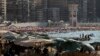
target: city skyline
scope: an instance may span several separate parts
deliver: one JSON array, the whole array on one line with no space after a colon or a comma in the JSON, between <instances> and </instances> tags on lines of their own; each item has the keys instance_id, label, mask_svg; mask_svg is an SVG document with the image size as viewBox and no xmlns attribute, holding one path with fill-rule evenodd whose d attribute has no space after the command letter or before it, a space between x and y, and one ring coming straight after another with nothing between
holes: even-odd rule
<instances>
[{"instance_id":1,"label":"city skyline","mask_svg":"<svg viewBox=\"0 0 100 56\"><path fill-rule=\"evenodd\" d=\"M69 22L69 15L68 4L72 3L76 3L79 4L78 11L79 9L78 13L78 17L77 15L78 19L78 22L95 22L98 20L96 19L95 19L97 15L96 14L96 0L80 0L82 1L78 0L65 0L67 1L63 0L7 0L6 3L7 3L6 6L7 4L6 8L4 7L6 10L1 10L4 11L4 14L0 13L0 14L2 17L7 19L8 20L12 21L25 22L30 21L28 22L39 21L44 22L49 20L56 21L64 20L65 22ZM94 20L91 20L92 19Z\"/></svg>"}]
</instances>

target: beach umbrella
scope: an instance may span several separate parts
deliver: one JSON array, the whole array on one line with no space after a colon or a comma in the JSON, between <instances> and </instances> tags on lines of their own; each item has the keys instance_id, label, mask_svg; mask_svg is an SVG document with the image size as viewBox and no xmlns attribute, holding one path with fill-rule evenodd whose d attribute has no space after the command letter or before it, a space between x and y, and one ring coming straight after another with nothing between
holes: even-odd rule
<instances>
[{"instance_id":1,"label":"beach umbrella","mask_svg":"<svg viewBox=\"0 0 100 56\"><path fill-rule=\"evenodd\" d=\"M66 42L66 40L61 38L57 38L53 40L56 42L54 43L58 43L56 44Z\"/></svg>"},{"instance_id":2,"label":"beach umbrella","mask_svg":"<svg viewBox=\"0 0 100 56\"><path fill-rule=\"evenodd\" d=\"M15 43L16 45L25 46L26 47L39 46L44 46L48 44L55 43L51 40L43 39L27 39L29 40L17 41Z\"/></svg>"},{"instance_id":3,"label":"beach umbrella","mask_svg":"<svg viewBox=\"0 0 100 56\"><path fill-rule=\"evenodd\" d=\"M63 45L61 44L65 42L65 40L61 38L57 38L53 40L55 41L55 42L54 46L55 44L56 48L60 48L61 45Z\"/></svg>"},{"instance_id":4,"label":"beach umbrella","mask_svg":"<svg viewBox=\"0 0 100 56\"><path fill-rule=\"evenodd\" d=\"M3 39L10 41L15 41L16 40L16 36L15 38L16 35L13 35L16 33L8 32L6 34L5 32L2 36L2 40Z\"/></svg>"},{"instance_id":5,"label":"beach umbrella","mask_svg":"<svg viewBox=\"0 0 100 56\"><path fill-rule=\"evenodd\" d=\"M70 52L76 51L80 51L82 48L86 51L94 51L95 50L93 46L88 43L86 43L78 41L71 39L72 40L68 40L68 41L63 43L62 45L61 43L61 48L62 46L64 50Z\"/></svg>"},{"instance_id":6,"label":"beach umbrella","mask_svg":"<svg viewBox=\"0 0 100 56\"><path fill-rule=\"evenodd\" d=\"M94 42L89 44L91 45L95 48L98 48L96 47L100 46L100 42Z\"/></svg>"},{"instance_id":7,"label":"beach umbrella","mask_svg":"<svg viewBox=\"0 0 100 56\"><path fill-rule=\"evenodd\" d=\"M96 45L100 46L100 42L94 42L89 44L92 44L90 45L96 46Z\"/></svg>"},{"instance_id":8,"label":"beach umbrella","mask_svg":"<svg viewBox=\"0 0 100 56\"><path fill-rule=\"evenodd\" d=\"M81 47L80 43L76 42L72 42L68 41L69 42L65 42L61 44L61 48L62 47L64 51L73 52L74 51L78 51L82 48Z\"/></svg>"},{"instance_id":9,"label":"beach umbrella","mask_svg":"<svg viewBox=\"0 0 100 56\"><path fill-rule=\"evenodd\" d=\"M17 39L13 36L7 36L2 39L4 39L10 41L15 41Z\"/></svg>"}]
</instances>

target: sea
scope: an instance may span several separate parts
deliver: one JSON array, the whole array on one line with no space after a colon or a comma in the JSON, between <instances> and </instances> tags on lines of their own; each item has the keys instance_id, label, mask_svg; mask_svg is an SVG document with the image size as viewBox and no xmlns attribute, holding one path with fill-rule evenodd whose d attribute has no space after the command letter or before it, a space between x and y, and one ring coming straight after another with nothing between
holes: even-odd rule
<instances>
[{"instance_id":1,"label":"sea","mask_svg":"<svg viewBox=\"0 0 100 56\"><path fill-rule=\"evenodd\" d=\"M90 30L92 31L78 31L68 32L64 32L58 33L60 32L54 33L47 33L49 37L56 38L67 38L76 37L80 37L81 34L87 35L88 34L93 34L95 36L91 37L91 40L87 41L82 41L85 43L91 43L96 42L100 42L100 30L94 30L96 31Z\"/></svg>"}]
</instances>

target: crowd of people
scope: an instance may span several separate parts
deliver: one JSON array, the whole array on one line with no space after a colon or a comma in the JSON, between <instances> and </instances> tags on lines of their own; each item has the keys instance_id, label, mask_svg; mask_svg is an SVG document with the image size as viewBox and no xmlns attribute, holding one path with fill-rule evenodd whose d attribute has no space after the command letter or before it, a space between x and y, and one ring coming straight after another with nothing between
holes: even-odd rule
<instances>
[{"instance_id":1,"label":"crowd of people","mask_svg":"<svg viewBox=\"0 0 100 56\"><path fill-rule=\"evenodd\" d=\"M27 47L16 45L12 42L8 42L10 43L6 43L3 47L1 43L0 45L0 55L3 56L50 56L49 53L48 49L46 48L48 47ZM59 53L63 52L61 50L59 47L60 50L56 50L58 51L53 55L56 56L60 56L61 54ZM99 47L96 47L96 49L97 51ZM84 51L84 53L85 53L85 52ZM67 54L67 53L66 52L66 54ZM63 53L63 55L64 55L64 54Z\"/></svg>"},{"instance_id":2,"label":"crowd of people","mask_svg":"<svg viewBox=\"0 0 100 56\"><path fill-rule=\"evenodd\" d=\"M17 45L12 41L5 40L3 39L4 40L0 39L0 56L57 56L61 56L63 52L62 48L63 49L64 48L57 46L54 53L52 53L52 55L51 54L49 51L48 46L38 46L28 47ZM100 46L99 45L95 45L97 46L94 46L96 51L100 50ZM81 48L83 49L77 52L84 52L84 53L88 51L84 50L84 48ZM85 36L83 34L80 36ZM91 53L90 51L89 53ZM91 34L90 33L90 35L91 35ZM89 36L88 35L88 37L89 37ZM60 44L60 46L61 46L61 45ZM57 49L57 47L58 47L58 48Z\"/></svg>"},{"instance_id":3,"label":"crowd of people","mask_svg":"<svg viewBox=\"0 0 100 56\"><path fill-rule=\"evenodd\" d=\"M14 42L7 42L4 44L0 43L0 56L3 56L1 55L6 56L49 56L49 52L47 48L47 47L44 46L40 47L27 47L16 45L15 46Z\"/></svg>"}]
</instances>

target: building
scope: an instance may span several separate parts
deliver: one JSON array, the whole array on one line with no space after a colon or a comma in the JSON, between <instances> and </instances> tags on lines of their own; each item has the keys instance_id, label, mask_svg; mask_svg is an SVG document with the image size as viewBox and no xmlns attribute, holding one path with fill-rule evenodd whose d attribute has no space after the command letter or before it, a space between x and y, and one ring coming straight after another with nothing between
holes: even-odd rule
<instances>
[{"instance_id":1,"label":"building","mask_svg":"<svg viewBox=\"0 0 100 56\"><path fill-rule=\"evenodd\" d=\"M97 21L100 22L100 5L99 7L100 3L100 0L96 0L96 13Z\"/></svg>"},{"instance_id":2,"label":"building","mask_svg":"<svg viewBox=\"0 0 100 56\"><path fill-rule=\"evenodd\" d=\"M17 13L17 21L20 22L18 21L23 22L28 22L30 17L30 13L29 10L30 12L29 7L30 9L29 5L28 0L18 0L17 3L17 10L16 8L17 12L16 15Z\"/></svg>"},{"instance_id":3,"label":"building","mask_svg":"<svg viewBox=\"0 0 100 56\"><path fill-rule=\"evenodd\" d=\"M1 24L2 16L2 1L0 0L0 22Z\"/></svg>"},{"instance_id":4,"label":"building","mask_svg":"<svg viewBox=\"0 0 100 56\"><path fill-rule=\"evenodd\" d=\"M59 8L57 9L59 12L59 16L60 14L58 21L61 20L65 20L63 21L69 22L69 21L68 17L69 19L68 12L68 3L67 2L69 1L65 0L48 0L48 8Z\"/></svg>"},{"instance_id":5,"label":"building","mask_svg":"<svg viewBox=\"0 0 100 56\"><path fill-rule=\"evenodd\" d=\"M69 13L70 25L76 27L78 24L77 19L78 21L78 16L77 18L78 14L78 4L74 3L68 5L69 11Z\"/></svg>"},{"instance_id":6,"label":"building","mask_svg":"<svg viewBox=\"0 0 100 56\"><path fill-rule=\"evenodd\" d=\"M97 22L96 13L96 0L88 0L88 2L87 7L88 5L87 10L87 20L90 22Z\"/></svg>"},{"instance_id":7,"label":"building","mask_svg":"<svg viewBox=\"0 0 100 56\"><path fill-rule=\"evenodd\" d=\"M97 22L96 13L96 0L67 0L69 4L71 3L75 3L79 4L78 17L78 22Z\"/></svg>"},{"instance_id":8,"label":"building","mask_svg":"<svg viewBox=\"0 0 100 56\"><path fill-rule=\"evenodd\" d=\"M7 19L5 20L12 21L16 21L17 20L16 16L17 18L17 4L16 0L7 0L6 2L7 4L6 9L6 13L7 17L6 15Z\"/></svg>"},{"instance_id":9,"label":"building","mask_svg":"<svg viewBox=\"0 0 100 56\"><path fill-rule=\"evenodd\" d=\"M33 22L40 21L42 22L50 20L57 21L63 20L63 21L67 22L71 21L69 19L69 14L68 5L72 3L75 3L79 5L78 8L78 12L77 17L78 17L77 21L80 22L89 22L98 21L95 19L96 15L95 9L96 11L95 3L96 5L95 0L9 0L5 1L7 0L1 0L3 1L0 0L0 4L2 4L3 8L2 6L3 9L1 10L0 11L3 11L0 13L5 20L15 21L20 22ZM3 5L2 2L3 2L4 2Z\"/></svg>"},{"instance_id":10,"label":"building","mask_svg":"<svg viewBox=\"0 0 100 56\"><path fill-rule=\"evenodd\" d=\"M79 13L78 17L79 17L78 21L81 22L97 22L96 13L96 0L83 0L79 1L79 10L78 15Z\"/></svg>"},{"instance_id":11,"label":"building","mask_svg":"<svg viewBox=\"0 0 100 56\"><path fill-rule=\"evenodd\" d=\"M0 16L2 16L2 0L0 0Z\"/></svg>"},{"instance_id":12,"label":"building","mask_svg":"<svg viewBox=\"0 0 100 56\"><path fill-rule=\"evenodd\" d=\"M6 7L7 5L6 0L0 0L0 16L1 20L3 17L5 21L7 18L6 19L7 14L6 11Z\"/></svg>"},{"instance_id":13,"label":"building","mask_svg":"<svg viewBox=\"0 0 100 56\"><path fill-rule=\"evenodd\" d=\"M55 22L58 21L60 21L60 8L48 8L48 20L51 20Z\"/></svg>"},{"instance_id":14,"label":"building","mask_svg":"<svg viewBox=\"0 0 100 56\"><path fill-rule=\"evenodd\" d=\"M88 0L83 0L82 3L82 11L80 11L82 14L81 22L87 22L88 21L87 18L87 14L88 10L87 12L88 8L87 10L88 6Z\"/></svg>"}]
</instances>

